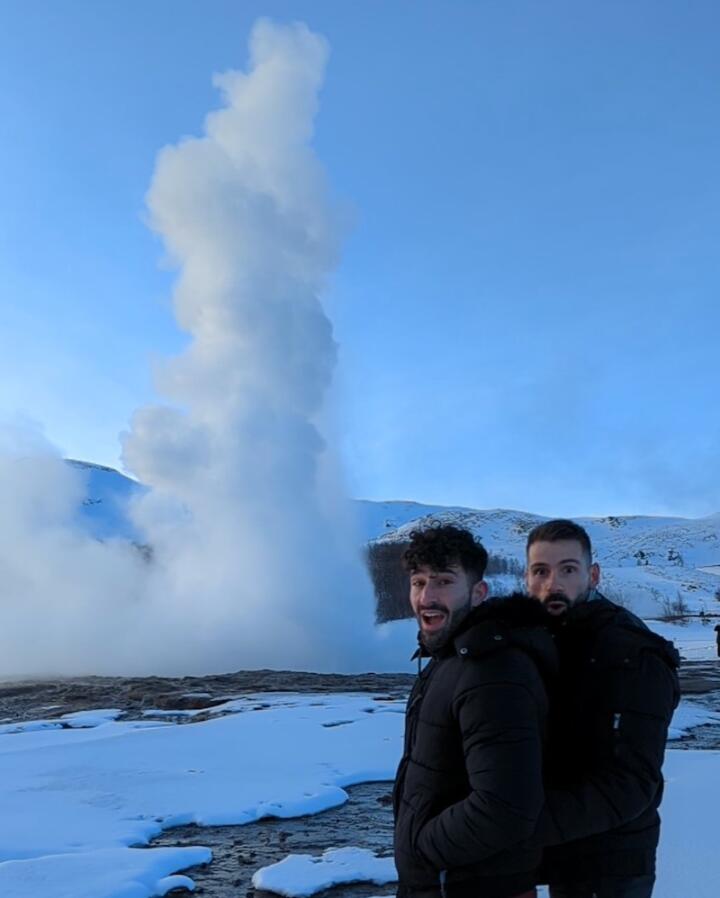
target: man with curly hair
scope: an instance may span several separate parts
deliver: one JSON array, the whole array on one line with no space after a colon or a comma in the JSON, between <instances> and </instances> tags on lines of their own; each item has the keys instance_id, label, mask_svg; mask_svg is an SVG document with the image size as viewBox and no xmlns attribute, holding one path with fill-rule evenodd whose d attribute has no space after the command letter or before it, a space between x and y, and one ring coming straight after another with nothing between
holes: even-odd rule
<instances>
[{"instance_id":1,"label":"man with curly hair","mask_svg":"<svg viewBox=\"0 0 720 898\"><path fill-rule=\"evenodd\" d=\"M540 850L519 844L534 833L544 800L542 780L543 738L547 709L545 678L552 675L556 664L554 645L544 626L547 614L539 603L520 595L489 601L484 579L488 553L467 529L438 524L413 532L403 560L410 579L410 603L419 626L418 677L407 704L404 749L393 792L395 824L395 857L401 898L533 898ZM423 670L421 658L430 658Z\"/></svg>"}]
</instances>

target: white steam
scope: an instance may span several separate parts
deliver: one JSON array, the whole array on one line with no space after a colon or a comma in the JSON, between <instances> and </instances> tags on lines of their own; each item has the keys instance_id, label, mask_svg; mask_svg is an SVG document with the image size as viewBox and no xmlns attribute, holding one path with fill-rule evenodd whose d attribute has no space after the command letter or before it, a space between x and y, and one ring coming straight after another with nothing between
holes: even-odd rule
<instances>
[{"instance_id":1,"label":"white steam","mask_svg":"<svg viewBox=\"0 0 720 898\"><path fill-rule=\"evenodd\" d=\"M158 388L171 404L137 410L123 441L125 465L152 490L134 508L135 518L154 554L151 564L126 544L99 544L79 535L68 520L53 512L55 499L67 510L78 498L74 471L48 456L34 468L49 481L39 488L50 504L25 527L12 568L11 626L0 639L1 672L193 673L262 667L347 671L405 668L407 648L379 642L374 625L374 605L357 538L337 517L338 496L325 494L321 486L327 451L316 424L337 361L332 329L319 300L337 257L339 230L321 168L310 144L327 54L326 42L303 26L280 27L260 21L251 34L249 72L229 72L215 78L225 104L206 118L203 137L186 139L160 152L148 199L151 221L180 272L174 295L176 321L192 337L188 348L159 372ZM0 472L4 484L20 482L18 499L5 508L2 533L11 534L27 491L11 464Z\"/></svg>"}]
</instances>

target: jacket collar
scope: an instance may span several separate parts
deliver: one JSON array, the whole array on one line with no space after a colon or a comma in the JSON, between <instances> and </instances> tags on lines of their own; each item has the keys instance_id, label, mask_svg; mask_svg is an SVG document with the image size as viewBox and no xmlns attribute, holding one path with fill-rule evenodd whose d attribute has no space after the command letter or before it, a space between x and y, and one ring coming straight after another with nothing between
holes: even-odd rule
<instances>
[{"instance_id":1,"label":"jacket collar","mask_svg":"<svg viewBox=\"0 0 720 898\"><path fill-rule=\"evenodd\" d=\"M551 619L541 603L520 593L514 593L508 596L489 599L473 609L443 646L434 653L429 652L422 642L421 632L418 632L418 648L412 657L419 662L422 657L433 657L437 659L455 656L478 658L512 645L522 648L533 656L538 663L550 673L557 669L556 653L547 627Z\"/></svg>"}]
</instances>

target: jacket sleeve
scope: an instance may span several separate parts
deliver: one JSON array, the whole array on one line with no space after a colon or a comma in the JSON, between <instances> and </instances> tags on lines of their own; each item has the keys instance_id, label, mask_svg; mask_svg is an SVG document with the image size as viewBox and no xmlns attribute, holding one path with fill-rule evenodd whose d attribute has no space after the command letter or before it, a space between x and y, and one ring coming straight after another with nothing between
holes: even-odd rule
<instances>
[{"instance_id":1,"label":"jacket sleeve","mask_svg":"<svg viewBox=\"0 0 720 898\"><path fill-rule=\"evenodd\" d=\"M589 772L587 779L561 790L547 789L546 804L537 832L539 843L548 846L585 837L616 828L635 819L649 807L657 797L663 783L661 771L668 729L679 695L676 673L655 653L645 653L638 670L620 673L624 688L613 714L613 753L601 766Z\"/></svg>"},{"instance_id":2,"label":"jacket sleeve","mask_svg":"<svg viewBox=\"0 0 720 898\"><path fill-rule=\"evenodd\" d=\"M544 703L520 682L496 682L477 686L459 695L455 705L471 791L469 795L428 820L416 836L415 848L421 860L440 870L476 863L530 836L535 830L543 802L542 775L542 735L545 711Z\"/></svg>"}]
</instances>

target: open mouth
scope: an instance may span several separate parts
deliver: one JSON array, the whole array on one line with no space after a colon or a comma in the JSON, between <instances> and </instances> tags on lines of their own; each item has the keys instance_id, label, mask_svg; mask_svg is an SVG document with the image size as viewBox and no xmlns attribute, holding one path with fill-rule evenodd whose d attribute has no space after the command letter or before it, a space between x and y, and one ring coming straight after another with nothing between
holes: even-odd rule
<instances>
[{"instance_id":1,"label":"open mouth","mask_svg":"<svg viewBox=\"0 0 720 898\"><path fill-rule=\"evenodd\" d=\"M421 627L425 630L433 631L441 628L444 626L447 619L447 614L442 611L433 609L431 610L421 612L420 619Z\"/></svg>"},{"instance_id":2,"label":"open mouth","mask_svg":"<svg viewBox=\"0 0 720 898\"><path fill-rule=\"evenodd\" d=\"M569 606L569 602L562 598L554 598L545 602L545 607L550 614L557 615L564 613Z\"/></svg>"}]
</instances>

